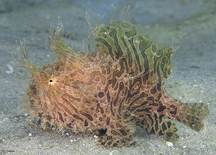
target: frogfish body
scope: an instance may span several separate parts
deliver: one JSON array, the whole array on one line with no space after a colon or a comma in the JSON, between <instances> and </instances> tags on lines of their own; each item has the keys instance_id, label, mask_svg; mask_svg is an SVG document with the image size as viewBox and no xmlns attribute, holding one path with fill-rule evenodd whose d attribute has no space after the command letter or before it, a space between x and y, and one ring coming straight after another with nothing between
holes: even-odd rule
<instances>
[{"instance_id":1,"label":"frogfish body","mask_svg":"<svg viewBox=\"0 0 216 155\"><path fill-rule=\"evenodd\" d=\"M28 99L33 115L38 117L44 122L48 122L53 125L57 125L60 129L70 129L75 132L93 132L98 133L103 130L103 134L99 134L98 142L102 145L109 147L116 147L129 146L135 144L131 136L134 126L138 126L150 132L158 135L162 135L167 139L174 139L178 138L177 131L174 121L179 121L194 130L199 131L203 126L202 121L209 113L207 104L201 103L183 103L171 97L165 92L164 83L170 74L173 64L171 58L173 53L173 49L155 43L149 36L145 35L139 26L133 24L126 20L119 24L112 20L107 26L103 26L99 25L93 32L95 44L95 52L89 53L77 53L67 46L60 37L60 33L62 25L58 24L49 41L50 51L54 51L60 61L46 65L41 68L34 66L27 57L24 45L20 47L22 54L21 61L32 76L28 78L29 84L27 92Z\"/></svg>"}]
</instances>

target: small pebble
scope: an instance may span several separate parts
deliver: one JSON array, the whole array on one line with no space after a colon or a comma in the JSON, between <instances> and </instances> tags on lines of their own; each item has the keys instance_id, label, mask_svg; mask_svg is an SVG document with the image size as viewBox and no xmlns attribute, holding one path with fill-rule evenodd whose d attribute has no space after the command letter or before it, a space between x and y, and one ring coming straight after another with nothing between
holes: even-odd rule
<instances>
[{"instance_id":1,"label":"small pebble","mask_svg":"<svg viewBox=\"0 0 216 155\"><path fill-rule=\"evenodd\" d=\"M173 143L171 142L166 142L166 145L170 147L173 147Z\"/></svg>"},{"instance_id":2,"label":"small pebble","mask_svg":"<svg viewBox=\"0 0 216 155\"><path fill-rule=\"evenodd\" d=\"M99 137L96 135L92 136L96 139Z\"/></svg>"},{"instance_id":3,"label":"small pebble","mask_svg":"<svg viewBox=\"0 0 216 155\"><path fill-rule=\"evenodd\" d=\"M14 72L13 67L9 64L5 65L7 66L9 70L4 71L8 74L12 74Z\"/></svg>"},{"instance_id":4,"label":"small pebble","mask_svg":"<svg viewBox=\"0 0 216 155\"><path fill-rule=\"evenodd\" d=\"M68 137L69 135L69 133L66 133L65 136Z\"/></svg>"},{"instance_id":5,"label":"small pebble","mask_svg":"<svg viewBox=\"0 0 216 155\"><path fill-rule=\"evenodd\" d=\"M29 133L28 136L31 137L32 135L32 133Z\"/></svg>"}]
</instances>

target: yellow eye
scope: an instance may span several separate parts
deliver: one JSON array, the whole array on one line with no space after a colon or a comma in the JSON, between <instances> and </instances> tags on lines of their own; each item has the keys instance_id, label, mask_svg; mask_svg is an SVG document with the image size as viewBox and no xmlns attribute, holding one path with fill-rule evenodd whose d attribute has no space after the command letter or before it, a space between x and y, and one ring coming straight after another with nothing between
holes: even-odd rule
<instances>
[{"instance_id":1,"label":"yellow eye","mask_svg":"<svg viewBox=\"0 0 216 155\"><path fill-rule=\"evenodd\" d=\"M55 78L52 78L48 79L48 84L50 85L54 85L56 83L56 79Z\"/></svg>"}]
</instances>

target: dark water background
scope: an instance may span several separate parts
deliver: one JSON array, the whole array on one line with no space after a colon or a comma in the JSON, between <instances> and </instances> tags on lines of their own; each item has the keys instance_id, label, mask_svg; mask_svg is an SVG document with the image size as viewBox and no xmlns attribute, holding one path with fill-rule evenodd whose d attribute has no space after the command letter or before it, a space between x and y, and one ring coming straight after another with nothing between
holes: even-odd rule
<instances>
[{"instance_id":1,"label":"dark water background","mask_svg":"<svg viewBox=\"0 0 216 155\"><path fill-rule=\"evenodd\" d=\"M92 0L90 1L78 0L2 0L0 2L0 154L8 153L13 154L38 154L42 155L49 154L106 154L110 155L121 154L132 154L136 155L143 154L212 154L216 154L216 65L216 0L150 0L152 1L144 0L111 0L107 1L103 0ZM70 38L74 51L81 51L83 39L88 37L91 31L86 21L86 12L90 14L92 26L95 27L97 22L97 14L99 14L99 19L104 16L102 21L105 25L109 23L110 17L111 3L116 7L115 18L116 22L121 22L122 18L122 10L126 5L130 5L129 15L128 20L133 23L139 24L143 26L143 31L159 43L169 46L179 47L173 56L173 72L166 82L166 89L168 93L183 102L200 102L209 103L209 107L211 111L209 118L204 121L205 129L198 133L179 123L177 123L180 139L171 146L164 140L158 136L150 135L140 128L136 130L133 137L137 143L136 147L123 148L117 149L105 149L96 143L94 138L80 135L62 135L52 131L42 131L38 125L24 123L29 116L18 107L22 103L17 99L23 95L26 87L26 81L13 74L6 74L7 65L11 65L16 73L24 77L28 76L27 72L18 66L11 55L17 47L16 42L25 38L29 56L35 64L40 66L45 63L49 62L51 54L46 48L47 36L49 36L50 26L55 26L59 17L64 26L64 33Z\"/></svg>"}]
</instances>

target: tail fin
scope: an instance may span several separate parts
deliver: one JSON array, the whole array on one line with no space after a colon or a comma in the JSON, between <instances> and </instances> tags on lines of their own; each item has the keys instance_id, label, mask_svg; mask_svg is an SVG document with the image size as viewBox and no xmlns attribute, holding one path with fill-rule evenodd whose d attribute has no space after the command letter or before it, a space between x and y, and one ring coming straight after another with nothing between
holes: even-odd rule
<instances>
[{"instance_id":1,"label":"tail fin","mask_svg":"<svg viewBox=\"0 0 216 155\"><path fill-rule=\"evenodd\" d=\"M196 131L200 131L204 126L204 124L202 122L203 119L207 118L210 112L208 108L208 104L202 103L191 103L193 104L185 103L181 103L179 107L180 107L181 111L179 115L177 116L177 120L182 123L194 130Z\"/></svg>"}]
</instances>

